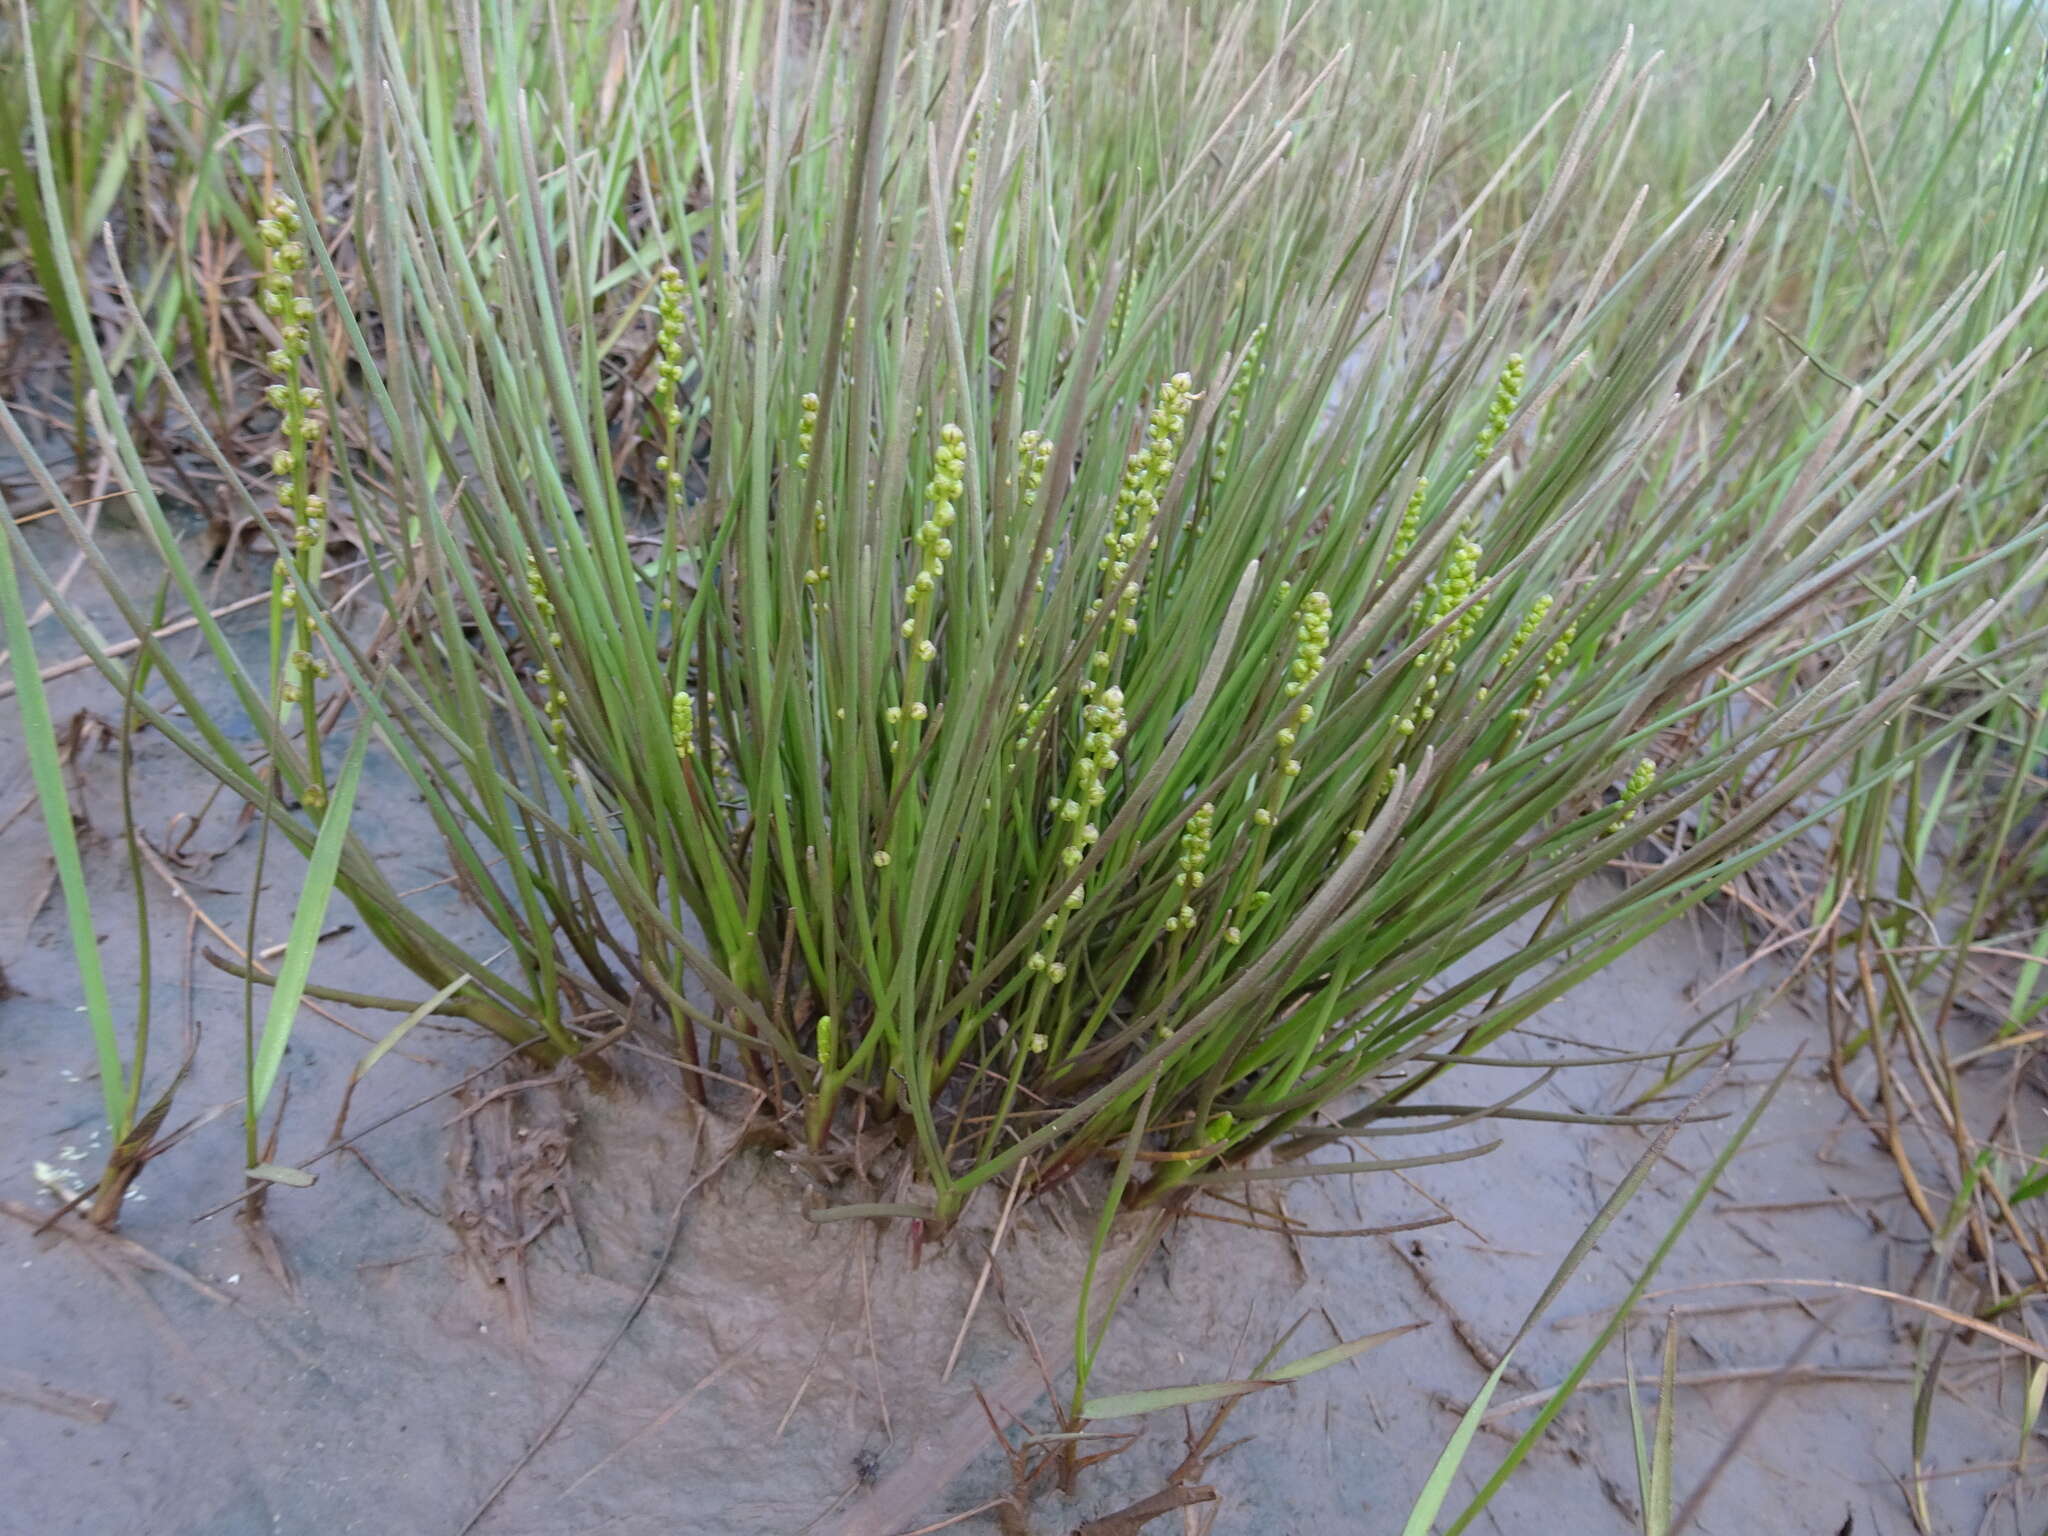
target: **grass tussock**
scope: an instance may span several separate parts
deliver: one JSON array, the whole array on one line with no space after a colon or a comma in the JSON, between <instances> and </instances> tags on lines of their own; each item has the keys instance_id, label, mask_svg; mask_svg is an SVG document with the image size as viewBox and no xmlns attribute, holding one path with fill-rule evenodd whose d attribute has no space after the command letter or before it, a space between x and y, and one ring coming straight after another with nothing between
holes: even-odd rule
<instances>
[{"instance_id":1,"label":"grass tussock","mask_svg":"<svg viewBox=\"0 0 2048 1536\"><path fill-rule=\"evenodd\" d=\"M150 289L196 292L171 252L147 275L78 238L42 74L25 125L58 316L103 272L128 329L70 336L97 400L154 391L276 553L268 666L246 664L181 559L165 567L261 738L254 756L206 713L167 647L113 658L18 535L13 558L135 710L305 849L334 846L336 884L442 1004L543 1053L572 1054L602 1021L661 1016L697 1086L735 1076L821 1154L850 1120L898 1126L936 1217L1029 1158L1041 1182L1099 1154L1118 1159L1117 1190L1156 1198L1266 1151L1288 1175L1361 1166L1297 1159L1326 1139L1418 1108L1427 1081L1930 746L1888 737L1906 704L1959 675L2009 604L1944 602L1967 579L2034 580L2033 536L2015 532L1954 570L1927 547L1958 496L1953 467L2019 382L2002 349L2040 292L1987 261L1823 412L1797 397L1807 370L1737 367L1785 194L1768 181L1815 74L1795 68L1670 212L1588 235L1650 88L1625 51L1472 194L1445 168L1466 85L1249 7L1213 19L1049 6L962 17L902 4L853 13L764 12L729 30L652 6L563 51L541 25L432 31L402 6L337 19L329 53L296 55L298 135L280 128L258 190L220 189L251 275L208 293L267 347L211 385L262 391L277 442L260 477L227 456L198 367L173 365L151 324ZM336 817L338 753L374 740L422 794L506 957L470 955L407 906ZM174 548L145 445L118 412L86 410L138 519ZM367 555L386 618L372 635L334 615L322 561L342 527ZM319 160L314 98L367 136L347 182ZM10 416L8 435L75 532L66 490ZM1660 830L1665 852L1621 886L1601 872ZM152 615L96 564L139 636ZM1522 197L1503 221L1486 204L1501 177Z\"/></svg>"},{"instance_id":2,"label":"grass tussock","mask_svg":"<svg viewBox=\"0 0 2048 1536\"><path fill-rule=\"evenodd\" d=\"M751 1107L834 1180L877 1128L901 1151L894 1199L856 1186L817 1217L951 1216L992 1180L1046 1188L1094 1161L1110 1170L1104 1214L1222 1182L1374 1171L1462 1153L1351 1161L1340 1143L1527 1112L1444 1100L1431 1086L1660 925L1718 899L1822 998L1837 1082L1892 1154L1929 1242L1916 1303L2014 1327L2048 1275L2022 1092L2048 1009L2048 723L2042 373L2030 349L2048 258L2040 7L1876 4L1809 25L1698 8L1539 3L1505 27L1491 5L1044 4L562 8L549 0L244 9L203 0L123 13L16 4L1 25L0 248L12 379L45 347L73 388L0 400L6 660L73 939L114 1148L90 1212L108 1224L164 1134L178 1085L140 1012L121 1015L104 979L41 656L81 655L119 695L124 784L137 731L169 740L308 860L288 943L244 1031L244 1153L255 1187L305 1181L262 1136L305 996L390 1008L399 1020L359 1073L430 1013L459 1017L548 1060L654 1021L698 1098ZM355 827L373 754L421 798L491 942L469 949L395 888ZM1470 1504L1448 1502L1499 1370L1427 1482L1407 1529L1470 1525L1627 1319L1655 1264ZM317 974L313 953L334 890L421 981L418 998L364 998ZM1645 1530L1681 1529L1714 1478L1674 1500L1670 1351L1652 1430L1635 1417ZM191 510L270 579L253 645L179 538ZM1094 1340L1082 1325L1069 1431L1093 1416L1219 1400L1269 1380L1085 1397ZM162 568L131 589L95 543L101 508L144 529ZM1657 1157L1655 1145L1531 1311L1526 1335ZM110 635L60 569L75 558L121 617ZM145 848L129 808L124 841L146 936ZM1371 1346L1363 1339L1280 1368L1286 1381Z\"/></svg>"}]
</instances>

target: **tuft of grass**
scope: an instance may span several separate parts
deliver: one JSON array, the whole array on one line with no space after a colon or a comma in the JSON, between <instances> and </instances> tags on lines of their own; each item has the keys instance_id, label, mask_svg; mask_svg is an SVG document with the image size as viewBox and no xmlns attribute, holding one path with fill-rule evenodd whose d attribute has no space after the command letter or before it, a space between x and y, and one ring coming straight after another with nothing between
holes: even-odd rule
<instances>
[{"instance_id":1,"label":"tuft of grass","mask_svg":"<svg viewBox=\"0 0 2048 1536\"><path fill-rule=\"evenodd\" d=\"M127 362L84 338L85 382L115 401L124 365L149 377L277 553L269 671L253 672L205 610L126 419L97 423L125 491L261 740L255 761L197 703L187 664L146 638L135 663L110 654L15 531L24 576L111 681L151 668L135 712L313 854L397 958L507 1041L570 1055L593 1020L664 1017L695 1086L738 1075L820 1153L850 1120L897 1128L934 1221L1028 1158L1041 1185L1113 1156L1118 1197L1157 1201L1223 1177L1298 1177L1385 1167L1303 1155L1415 1103L1432 1078L1899 767L1854 756L1912 701L1957 676L2007 604L1954 613L1942 564L1848 604L1945 514L1944 469L2015 383L1994 365L2041 282L1981 310L1991 269L1968 281L1837 406L1814 418L1733 361L1778 203L1765 181L1814 76L1802 69L1660 223L1621 226L1588 281L1549 262L1641 113L1647 81L1617 52L1569 117L1542 131L1528 202L1480 239L1482 206L1443 171L1460 89L1249 5L1201 20L1160 5L1019 7L964 18L899 2L805 21L782 9L733 24L627 7L601 115L560 68L536 85L520 28L462 30L460 59L422 73L402 7L336 17L352 111L371 137L343 250L310 139L275 149L278 198L246 242L279 423L280 518L249 488L157 341L112 241L102 252L137 345ZM398 761L507 952L496 964L458 947L395 893L357 837L320 819L343 726ZM387 620L367 637L331 610L316 503L358 532ZM65 300L86 296L40 94L29 120ZM74 533L76 514L9 414L0 423ZM1623 886L1603 871L1655 833L1671 850ZM151 626L87 542L85 556L140 637ZM2035 577L2039 540L2019 533L1995 553Z\"/></svg>"}]
</instances>

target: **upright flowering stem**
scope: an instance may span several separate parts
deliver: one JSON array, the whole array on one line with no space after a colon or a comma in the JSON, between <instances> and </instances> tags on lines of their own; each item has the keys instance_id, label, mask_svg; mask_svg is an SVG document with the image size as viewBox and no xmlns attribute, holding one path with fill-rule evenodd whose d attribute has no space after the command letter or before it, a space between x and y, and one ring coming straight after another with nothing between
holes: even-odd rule
<instances>
[{"instance_id":1,"label":"upright flowering stem","mask_svg":"<svg viewBox=\"0 0 2048 1536\"><path fill-rule=\"evenodd\" d=\"M658 316L656 378L652 404L662 448L655 465L663 483L663 544L656 579L659 606L663 612L673 611L673 573L679 550L681 514L685 497L684 448L680 434L684 418L678 395L683 370L684 284L679 270L672 263L661 267L656 284Z\"/></svg>"},{"instance_id":2,"label":"upright flowering stem","mask_svg":"<svg viewBox=\"0 0 2048 1536\"><path fill-rule=\"evenodd\" d=\"M1267 327L1261 322L1247 338L1241 359L1229 392L1222 418L1212 438L1208 458L1209 496L1219 493L1228 479L1248 395L1262 368L1261 354ZM1199 505L1190 507L1182 527L1191 538L1200 536L1207 528L1207 497Z\"/></svg>"},{"instance_id":3,"label":"upright flowering stem","mask_svg":"<svg viewBox=\"0 0 2048 1536\"><path fill-rule=\"evenodd\" d=\"M924 491L930 512L913 537L920 554L919 568L903 592L906 612L899 634L909 644L901 706L889 706L884 718L901 732L891 748L903 754L902 766L907 769L920 724L930 713L923 696L927 672L938 653L932 637L935 595L954 547L950 532L957 519L957 504L964 494L967 459L963 432L955 423L942 426L932 476Z\"/></svg>"},{"instance_id":4,"label":"upright flowering stem","mask_svg":"<svg viewBox=\"0 0 2048 1536\"><path fill-rule=\"evenodd\" d=\"M1096 816L1108 797L1107 781L1122 762L1117 747L1126 733L1125 698L1122 689L1112 683L1082 709L1082 745L1070 768L1065 794L1054 794L1046 805L1056 824L1065 828L1051 881L1057 885L1069 878L1101 835ZM1057 1064L1069 1048L1068 1032L1078 1019L1078 1010L1054 1008L1056 1023L1052 1035L1041 1030L1046 1008L1068 975L1069 968L1058 952L1069 918L1086 903L1086 887L1077 883L1043 924L1041 940L1025 962L1031 980L1020 1023L1010 1033L1013 1049L1003 1100L991 1123L991 1134L1006 1118L1028 1059L1043 1054Z\"/></svg>"},{"instance_id":5,"label":"upright flowering stem","mask_svg":"<svg viewBox=\"0 0 2048 1536\"><path fill-rule=\"evenodd\" d=\"M1458 653L1483 619L1486 605L1483 601L1470 601L1478 585L1478 565L1484 549L1469 537L1459 536L1439 578L1426 584L1423 595L1430 599L1424 621L1430 628L1450 620L1441 637L1414 662L1417 670L1425 674L1413 714L1403 717L1409 726L1432 722L1443 683L1456 668ZM1412 733L1404 727L1401 734Z\"/></svg>"},{"instance_id":6,"label":"upright flowering stem","mask_svg":"<svg viewBox=\"0 0 2048 1536\"><path fill-rule=\"evenodd\" d=\"M1247 339L1241 362L1229 391L1228 403L1214 439L1210 456L1210 482L1219 486L1227 480L1232 452L1242 421L1246 399L1252 386L1262 369L1261 354L1267 327L1261 322Z\"/></svg>"},{"instance_id":7,"label":"upright flowering stem","mask_svg":"<svg viewBox=\"0 0 2048 1536\"><path fill-rule=\"evenodd\" d=\"M1349 840L1357 843L1378 801L1390 791L1395 767L1407 741L1434 721L1443 687L1458 665L1458 654L1482 621L1488 604L1471 600L1478 586L1478 566L1484 549L1467 535L1459 535L1441 571L1424 585L1411 604L1411 611L1425 630L1446 624L1434 644L1414 658L1413 672L1416 676L1382 752L1378 772L1354 818Z\"/></svg>"},{"instance_id":8,"label":"upright flowering stem","mask_svg":"<svg viewBox=\"0 0 2048 1536\"><path fill-rule=\"evenodd\" d=\"M1127 458L1103 555L1097 561L1103 579L1100 596L1091 604L1089 615L1096 618L1107 604L1112 614L1107 637L1093 656L1078 689L1085 698L1107 684L1116 672L1116 660L1126 640L1137 633L1136 611L1142 584L1131 578L1131 570L1150 538L1160 510L1160 497L1170 482L1187 425L1187 412L1196 398L1190 376L1183 371L1164 381L1147 424L1144 444Z\"/></svg>"},{"instance_id":9,"label":"upright flowering stem","mask_svg":"<svg viewBox=\"0 0 2048 1536\"><path fill-rule=\"evenodd\" d=\"M1222 938L1233 951L1243 943L1246 931L1272 899L1269 891L1258 886L1288 793L1303 767L1294 753L1317 712L1307 697L1321 679L1331 637L1333 606L1327 594L1314 589L1303 596L1295 613L1295 648L1280 692L1290 707L1274 737L1271 765L1252 816L1255 828L1253 846L1241 867L1238 885L1253 887L1231 909ZM1202 1085L1183 1150L1199 1154L1163 1164L1150 1186L1150 1198L1167 1191L1228 1144L1236 1125L1229 1111L1217 1112L1214 1101L1245 1042L1241 1039L1218 1054ZM1183 853L1182 872L1190 886L1198 886L1209 843L1207 819L1197 814L1201 827L1195 847ZM1191 922L1193 914L1185 910L1179 916Z\"/></svg>"},{"instance_id":10,"label":"upright flowering stem","mask_svg":"<svg viewBox=\"0 0 2048 1536\"><path fill-rule=\"evenodd\" d=\"M558 619L557 609L550 596L537 558L530 553L526 560L526 579L528 590L541 620L546 643L545 664L535 672L534 683L542 692L542 706L548 729L548 748L558 764L566 764L567 722L564 711L569 698L557 669L562 638L556 627Z\"/></svg>"},{"instance_id":11,"label":"upright flowering stem","mask_svg":"<svg viewBox=\"0 0 2048 1536\"><path fill-rule=\"evenodd\" d=\"M1554 597L1546 592L1538 596L1519 624L1495 669L1496 680L1509 677L1512 673L1526 647L1541 626L1554 604ZM1477 702L1485 702L1491 697L1491 686L1483 686L1476 692Z\"/></svg>"},{"instance_id":12,"label":"upright flowering stem","mask_svg":"<svg viewBox=\"0 0 2048 1536\"><path fill-rule=\"evenodd\" d=\"M806 541L813 563L803 571L803 583L810 592L819 615L829 611L830 604L825 584L830 579L831 567L821 558L826 522L823 507L820 502L814 508ZM819 396L814 392L806 392L800 399L801 414L798 435L799 451L795 466L799 473L807 475L812 465L816 432L821 404Z\"/></svg>"},{"instance_id":13,"label":"upright flowering stem","mask_svg":"<svg viewBox=\"0 0 2048 1536\"><path fill-rule=\"evenodd\" d=\"M1195 811L1182 831L1171 900L1174 908L1162 922L1163 931L1169 936L1167 958L1162 970L1170 975L1175 968L1174 962L1198 919L1191 901L1204 885L1208 858L1212 845L1216 807L1212 802L1203 802Z\"/></svg>"},{"instance_id":14,"label":"upright flowering stem","mask_svg":"<svg viewBox=\"0 0 2048 1536\"><path fill-rule=\"evenodd\" d=\"M1265 777L1260 801L1251 814L1256 831L1252 852L1244 864L1245 877L1256 886L1289 791L1302 766L1295 753L1301 733L1315 717L1315 707L1303 697L1315 685L1323 670L1331 632L1332 605L1327 593L1312 591L1305 595L1296 611L1296 644L1281 694L1292 706L1275 736L1269 771ZM1270 899L1267 892L1254 888L1233 907L1223 935L1225 943L1234 948L1243 942L1245 929Z\"/></svg>"},{"instance_id":15,"label":"upright flowering stem","mask_svg":"<svg viewBox=\"0 0 2048 1536\"><path fill-rule=\"evenodd\" d=\"M1059 686L1053 685L1034 703L1021 699L1017 706L1017 713L1022 721L1018 735L1012 743L1012 768L1016 758L1032 750L1059 695Z\"/></svg>"},{"instance_id":16,"label":"upright flowering stem","mask_svg":"<svg viewBox=\"0 0 2048 1536\"><path fill-rule=\"evenodd\" d=\"M1482 427L1475 445L1475 468L1486 460L1505 433L1526 381L1526 364L1522 354L1514 353L1509 356L1498 379L1486 422Z\"/></svg>"},{"instance_id":17,"label":"upright flowering stem","mask_svg":"<svg viewBox=\"0 0 2048 1536\"><path fill-rule=\"evenodd\" d=\"M1641 802L1654 785L1657 771L1655 761L1645 756L1634 767L1624 785L1620 798L1615 807L1617 814L1608 824L1606 830L1610 835L1622 832L1634 821L1639 812Z\"/></svg>"},{"instance_id":18,"label":"upright flowering stem","mask_svg":"<svg viewBox=\"0 0 2048 1536\"><path fill-rule=\"evenodd\" d=\"M950 230L952 245L956 251L962 246L967 235L972 204L979 149L985 126L982 118L977 118L973 134L964 152L964 164L955 196Z\"/></svg>"},{"instance_id":19,"label":"upright flowering stem","mask_svg":"<svg viewBox=\"0 0 2048 1536\"><path fill-rule=\"evenodd\" d=\"M1180 834L1175 872L1171 886L1161 900L1159 926L1164 939L1151 964L1146 1009L1151 1010L1163 997L1170 996L1181 971L1181 957L1198 924L1198 915L1194 903L1205 885L1217 811L1214 802L1204 802L1196 807ZM1107 1012L1100 1010L1069 1047L1069 1056L1077 1056L1088 1048ZM1157 1027L1162 1037L1171 1031L1164 1022Z\"/></svg>"},{"instance_id":20,"label":"upright flowering stem","mask_svg":"<svg viewBox=\"0 0 2048 1536\"><path fill-rule=\"evenodd\" d=\"M1053 448L1052 440L1038 429L1028 429L1020 437L1017 447L1017 466L1011 483L1016 487L1021 525L1030 526L1020 515L1036 505ZM1040 594L1045 591L1043 566L1051 563L1054 551L1049 547L1041 553L1041 569L1034 577L1034 592ZM1006 553L1012 548L1012 535L1004 532L1001 545ZM1026 636L1019 636L1020 649L1029 642Z\"/></svg>"},{"instance_id":21,"label":"upright flowering stem","mask_svg":"<svg viewBox=\"0 0 2048 1536\"><path fill-rule=\"evenodd\" d=\"M1526 727L1532 720L1554 680L1556 671L1566 665L1577 636L1577 626L1575 622L1566 626L1557 639L1546 649L1541 669L1537 674L1527 703L1511 711L1511 717L1518 726Z\"/></svg>"},{"instance_id":22,"label":"upright flowering stem","mask_svg":"<svg viewBox=\"0 0 2048 1536\"><path fill-rule=\"evenodd\" d=\"M299 291L298 278L308 254L298 237L303 225L295 202L283 196L273 198L257 227L264 249L265 270L259 284L259 301L265 313L278 322L280 346L266 356L266 366L276 379L265 391L266 402L280 413L285 444L273 457L272 472L279 483L278 500L290 524L290 570L283 560L274 568L272 622L274 638L289 624L292 636L289 656L272 673L282 707L299 706L306 740L308 779L301 791L301 802L317 815L327 798L318 724L316 682L327 675L327 665L313 654L318 620L299 599L299 589L316 590L324 549L327 505L312 489L311 450L324 433L320 392L305 367L314 309L311 299Z\"/></svg>"},{"instance_id":23,"label":"upright flowering stem","mask_svg":"<svg viewBox=\"0 0 2048 1536\"><path fill-rule=\"evenodd\" d=\"M1390 553L1389 564L1398 564L1411 550L1419 534L1429 482L1426 477L1418 479L1404 508Z\"/></svg>"},{"instance_id":24,"label":"upright flowering stem","mask_svg":"<svg viewBox=\"0 0 2048 1536\"><path fill-rule=\"evenodd\" d=\"M1457 614L1437 641L1414 662L1423 675L1415 696L1394 723L1398 737L1408 737L1433 720L1444 683L1457 666L1458 651L1476 631L1487 605L1475 601L1458 613L1477 588L1478 564L1483 551L1470 535L1469 523L1454 544L1442 571L1425 585L1413 600L1412 611L1430 628ZM1526 363L1517 352L1506 359L1489 406L1488 416L1476 438L1471 477L1491 454L1505 434L1526 381ZM1392 558L1397 562L1409 552L1418 536L1428 481L1419 480L1404 512L1393 543ZM1545 598L1541 610L1526 618L1510 651L1508 666L1540 622L1549 605ZM1399 755L1398 740L1388 757Z\"/></svg>"},{"instance_id":25,"label":"upright flowering stem","mask_svg":"<svg viewBox=\"0 0 2048 1536\"><path fill-rule=\"evenodd\" d=\"M1082 710L1084 729L1081 747L1071 766L1066 795L1054 797L1047 805L1057 820L1068 828L1054 881L1064 881L1077 868L1100 835L1097 819L1108 799L1108 780L1122 762L1117 746L1126 733L1125 698L1121 688L1112 684ZM1042 973L1055 985L1064 979L1066 968L1055 956L1068 915L1085 902L1085 886L1076 886L1063 900L1061 908L1043 924L1049 938L1027 963L1032 971Z\"/></svg>"}]
</instances>

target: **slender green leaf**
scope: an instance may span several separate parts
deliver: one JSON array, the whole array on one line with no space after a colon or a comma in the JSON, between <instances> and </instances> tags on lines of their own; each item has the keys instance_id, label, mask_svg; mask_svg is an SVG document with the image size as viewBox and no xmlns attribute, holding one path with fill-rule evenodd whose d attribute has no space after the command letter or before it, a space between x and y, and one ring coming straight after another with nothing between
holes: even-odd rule
<instances>
[{"instance_id":1,"label":"slender green leaf","mask_svg":"<svg viewBox=\"0 0 2048 1536\"><path fill-rule=\"evenodd\" d=\"M250 1101L244 1114L253 1122L267 1103L288 1046L325 922L357 793L370 732L362 729L356 736L326 806L301 885L292 926L276 971L264 1022L250 1068Z\"/></svg>"}]
</instances>

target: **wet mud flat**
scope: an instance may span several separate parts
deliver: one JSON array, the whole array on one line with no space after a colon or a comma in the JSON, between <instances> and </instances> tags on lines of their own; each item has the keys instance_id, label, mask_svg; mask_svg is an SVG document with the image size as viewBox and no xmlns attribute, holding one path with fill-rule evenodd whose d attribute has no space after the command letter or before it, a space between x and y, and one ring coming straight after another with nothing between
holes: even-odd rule
<instances>
[{"instance_id":1,"label":"wet mud flat","mask_svg":"<svg viewBox=\"0 0 2048 1536\"><path fill-rule=\"evenodd\" d=\"M317 1164L318 1184L271 1194L263 1244L219 1206L242 1192L239 1109L226 1108L143 1173L112 1239L67 1222L38 1233L67 1172L89 1180L104 1143L93 1058L29 792L13 704L0 702L0 963L12 988L0 1017L0 1531L255 1536L259 1533L906 1533L975 1510L945 1530L1066 1532L1160 1492L1186 1450L1178 1414L1094 1426L1138 1435L1126 1450L1005 1518L1009 1474L982 1400L1014 1440L1057 1428L1037 1362L1062 1396L1091 1218L1085 1186L1004 1208L1008 1187L987 1190L943 1243L920 1243L906 1222L813 1222L811 1208L891 1193L820 1187L801 1159L735 1143L735 1118L686 1105L656 1040L620 1042L613 1079L538 1078L477 1031L422 1024L356 1090L347 1121L361 1141ZM2026 1529L2030 1512L2011 1476L2025 1375L1987 1345L1951 1338L1929 1403L1920 1482L1911 1469L1921 1315L1875 1298L1788 1279L1909 1291L1927 1248L1891 1163L1825 1080L1821 1026L1788 1000L1754 1018L1700 1121L1681 1129L1648 1184L1524 1347L1468 1462L1467 1489L1486 1476L1645 1265L1739 1116L1796 1051L1807 1052L1664 1265L1629 1334L1647 1388L1668 1319L1681 1332L1677 1486L1683 1498L1771 1390L1768 1417L1721 1474L1697 1530L1867 1536L1915 1531L1910 1496L1938 1532ZM1488 1368L1579 1233L1650 1143L1644 1128L1512 1121L1449 1132L1429 1149L1501 1141L1488 1157L1405 1173L1252 1185L1200 1201L1146 1254L1095 1367L1092 1391L1123 1391L1240 1376L1291 1330L1282 1358L1411 1321L1428 1325L1350 1364L1240 1402L1222 1438L1243 1441L1201 1473L1215 1500L1161 1517L1150 1531L1393 1533ZM137 820L164 862L150 877L156 1077L169 1074L191 1026L203 1039L172 1124L236 1101L244 986L195 957L245 928L257 838L162 741L136 739ZM1653 1050L1725 1028L1732 999L1768 976L1715 985L1743 958L1738 940L1705 916L1636 950L1501 1047L1534 1062ZM1475 1529L1633 1531L1635 1463L1618 1346ZM327 1004L294 1034L278 1159L299 1162L328 1145L348 1075L392 1018ZM104 960L118 998L135 998L138 946L117 808L117 760L88 720L75 768ZM395 881L455 933L478 934L409 788L373 757L357 823ZM337 899L313 978L366 992L418 996ZM1656 1086L1656 1063L1565 1069L1522 1107L1610 1115ZM272 839L257 946L283 939L298 866ZM1528 1081L1524 1071L1465 1068L1439 1086L1444 1102L1491 1102ZM116 712L107 689L81 674L56 683L59 719ZM1364 1137L1353 1157L1406 1155L1422 1140ZM1336 1234L1449 1217L1427 1227L1367 1237ZM1769 1378L1810 1343L1792 1380ZM1668 1113L1698 1078L1650 1106Z\"/></svg>"}]
</instances>

